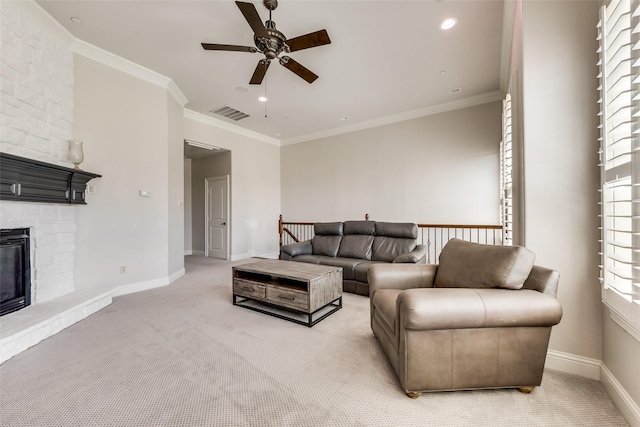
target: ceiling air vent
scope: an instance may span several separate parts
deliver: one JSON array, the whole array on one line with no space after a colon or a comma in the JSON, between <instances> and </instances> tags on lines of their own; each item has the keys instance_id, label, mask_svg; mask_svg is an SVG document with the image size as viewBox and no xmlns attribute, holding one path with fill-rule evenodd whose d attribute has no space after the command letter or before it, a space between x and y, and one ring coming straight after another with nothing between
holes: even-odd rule
<instances>
[{"instance_id":1,"label":"ceiling air vent","mask_svg":"<svg viewBox=\"0 0 640 427\"><path fill-rule=\"evenodd\" d=\"M209 112L220 115L224 117L232 119L236 121L249 117L249 115L243 112L228 106L224 106L211 110Z\"/></svg>"}]
</instances>

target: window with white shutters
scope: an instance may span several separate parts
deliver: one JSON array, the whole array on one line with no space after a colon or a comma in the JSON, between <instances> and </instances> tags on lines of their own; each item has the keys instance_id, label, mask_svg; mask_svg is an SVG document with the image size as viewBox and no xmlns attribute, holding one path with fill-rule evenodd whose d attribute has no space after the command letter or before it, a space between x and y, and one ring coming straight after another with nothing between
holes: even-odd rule
<instances>
[{"instance_id":1,"label":"window with white shutters","mask_svg":"<svg viewBox=\"0 0 640 427\"><path fill-rule=\"evenodd\" d=\"M601 277L603 302L609 307L613 318L640 341L640 108L640 7L640 0L613 0L602 7L598 24L599 54L600 127L601 205Z\"/></svg>"},{"instance_id":2,"label":"window with white shutters","mask_svg":"<svg viewBox=\"0 0 640 427\"><path fill-rule=\"evenodd\" d=\"M511 96L509 92L503 101L503 136L500 148L500 165L501 169L500 178L501 202L501 223L503 227L503 245L513 245L513 171L511 111Z\"/></svg>"}]
</instances>

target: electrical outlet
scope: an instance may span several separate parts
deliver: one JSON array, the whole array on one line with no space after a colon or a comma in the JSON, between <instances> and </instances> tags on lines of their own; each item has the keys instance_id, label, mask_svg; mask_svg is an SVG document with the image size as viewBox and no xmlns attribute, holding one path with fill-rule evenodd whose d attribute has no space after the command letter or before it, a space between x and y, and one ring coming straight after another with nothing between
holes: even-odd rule
<instances>
[{"instance_id":1,"label":"electrical outlet","mask_svg":"<svg viewBox=\"0 0 640 427\"><path fill-rule=\"evenodd\" d=\"M121 274L125 274L127 271L127 267L123 265L124 266L120 266L120 272Z\"/></svg>"}]
</instances>

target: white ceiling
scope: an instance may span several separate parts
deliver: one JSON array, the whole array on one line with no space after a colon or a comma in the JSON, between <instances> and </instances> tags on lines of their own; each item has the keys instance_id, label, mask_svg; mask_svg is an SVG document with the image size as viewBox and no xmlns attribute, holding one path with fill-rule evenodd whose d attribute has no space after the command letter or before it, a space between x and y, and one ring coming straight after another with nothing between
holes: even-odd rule
<instances>
[{"instance_id":1,"label":"white ceiling","mask_svg":"<svg viewBox=\"0 0 640 427\"><path fill-rule=\"evenodd\" d=\"M248 85L261 53L206 51L201 47L201 42L253 46L253 33L234 1L183 0L163 1L65 1L39 0L39 4L77 38L171 78L188 99L187 108L279 140L284 144L364 126L368 123L391 121L395 117L406 117L499 96L503 25L504 0L340 1L281 0L272 18L288 39L326 28L332 44L291 53L291 57L318 75L318 80L309 84L274 61L262 85ZM250 117L237 122L209 113L212 109L226 105L247 113ZM439 30L439 22L448 17L456 17L459 25L448 31ZM253 1L263 21L268 19L268 11L260 1ZM268 98L266 118L264 104L257 99L266 92ZM71 22L71 17L81 18L82 24ZM453 88L461 88L457 94L448 93ZM237 91L237 87L248 88L246 92Z\"/></svg>"}]
</instances>

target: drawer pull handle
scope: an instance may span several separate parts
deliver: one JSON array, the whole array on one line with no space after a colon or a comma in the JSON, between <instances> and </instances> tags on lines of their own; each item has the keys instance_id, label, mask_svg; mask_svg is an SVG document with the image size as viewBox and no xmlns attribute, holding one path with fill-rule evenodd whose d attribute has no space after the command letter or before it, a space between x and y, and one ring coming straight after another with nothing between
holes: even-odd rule
<instances>
[{"instance_id":1,"label":"drawer pull handle","mask_svg":"<svg viewBox=\"0 0 640 427\"><path fill-rule=\"evenodd\" d=\"M254 292L255 292L255 289L251 288L242 287L241 289L245 291Z\"/></svg>"},{"instance_id":2,"label":"drawer pull handle","mask_svg":"<svg viewBox=\"0 0 640 427\"><path fill-rule=\"evenodd\" d=\"M293 301L295 300L295 297L289 297L280 295L279 298L282 299Z\"/></svg>"}]
</instances>

